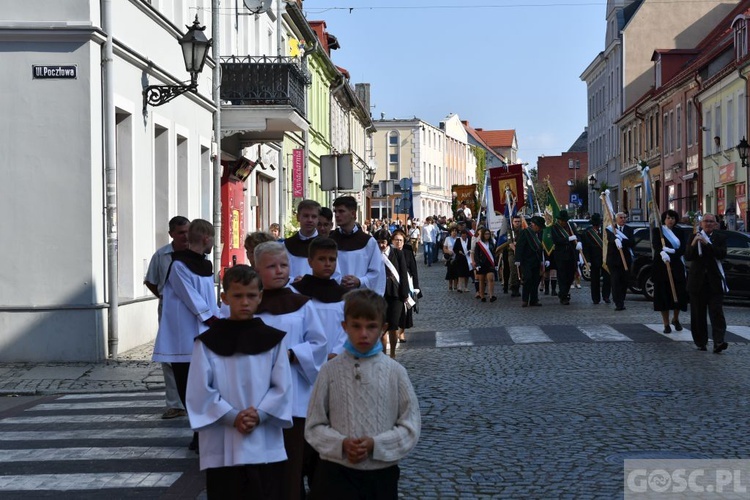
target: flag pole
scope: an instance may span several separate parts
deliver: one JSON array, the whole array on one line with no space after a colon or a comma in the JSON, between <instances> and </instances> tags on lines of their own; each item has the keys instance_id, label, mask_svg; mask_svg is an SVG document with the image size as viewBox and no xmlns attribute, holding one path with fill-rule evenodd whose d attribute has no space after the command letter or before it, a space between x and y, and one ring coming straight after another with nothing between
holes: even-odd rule
<instances>
[{"instance_id":1,"label":"flag pole","mask_svg":"<svg viewBox=\"0 0 750 500\"><path fill-rule=\"evenodd\" d=\"M650 174L650 170L648 166L643 166L643 173L644 181L648 183L650 188L650 195L649 204L651 204L655 224L659 232L662 249L665 248L665 240L661 220L661 213L654 197L654 185ZM665 262L665 267L666 267L674 304L677 308L678 299L671 266L669 262Z\"/></svg>"},{"instance_id":2,"label":"flag pole","mask_svg":"<svg viewBox=\"0 0 750 500\"><path fill-rule=\"evenodd\" d=\"M601 195L602 202L604 206L606 206L608 212L612 223L613 235L617 235L617 228L615 216L611 203L609 199L609 190L605 190ZM625 271L629 271L629 269L622 248L618 248Z\"/></svg>"}]
</instances>

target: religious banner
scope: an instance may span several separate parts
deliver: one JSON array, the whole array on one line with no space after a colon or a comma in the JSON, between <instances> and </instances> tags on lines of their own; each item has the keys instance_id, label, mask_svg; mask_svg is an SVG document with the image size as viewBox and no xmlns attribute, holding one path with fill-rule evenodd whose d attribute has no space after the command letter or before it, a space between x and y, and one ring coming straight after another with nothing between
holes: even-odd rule
<instances>
[{"instance_id":1,"label":"religious banner","mask_svg":"<svg viewBox=\"0 0 750 500\"><path fill-rule=\"evenodd\" d=\"M489 169L493 206L494 210L504 214L507 204L513 211L513 207L519 208L524 205L524 192L523 167L520 163L513 165L508 165L507 169L503 167L497 167ZM510 196L510 200L506 200L506 196Z\"/></svg>"},{"instance_id":2,"label":"religious banner","mask_svg":"<svg viewBox=\"0 0 750 500\"><path fill-rule=\"evenodd\" d=\"M293 149L292 164L292 177L293 197L304 197L304 186L303 163L303 149Z\"/></svg>"}]
</instances>

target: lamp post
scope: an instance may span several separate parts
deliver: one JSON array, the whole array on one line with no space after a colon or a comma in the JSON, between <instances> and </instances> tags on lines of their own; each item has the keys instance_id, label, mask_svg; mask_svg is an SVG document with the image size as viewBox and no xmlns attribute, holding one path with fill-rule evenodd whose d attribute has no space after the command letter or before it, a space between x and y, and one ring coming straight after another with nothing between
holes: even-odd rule
<instances>
[{"instance_id":1,"label":"lamp post","mask_svg":"<svg viewBox=\"0 0 750 500\"><path fill-rule=\"evenodd\" d=\"M572 203L571 201L573 190L573 188L575 184L573 180L569 179L567 182L567 186L569 187L569 201L568 205L569 205L573 204L574 208L574 213L573 217L577 219L577 208L578 204L576 203Z\"/></svg>"},{"instance_id":2,"label":"lamp post","mask_svg":"<svg viewBox=\"0 0 750 500\"><path fill-rule=\"evenodd\" d=\"M748 153L750 149L750 145L744 136L740 142L737 146L742 168L748 168ZM745 217L745 231L750 230L750 205L747 205ZM745 194L747 204L747 188L750 187L750 179L746 179L746 191Z\"/></svg>"},{"instance_id":3,"label":"lamp post","mask_svg":"<svg viewBox=\"0 0 750 500\"><path fill-rule=\"evenodd\" d=\"M198 86L197 79L198 75L202 70L213 40L208 40L204 34L205 26L200 26L197 14L192 26L186 26L187 32L178 42L182 49L186 70L191 76L190 84L184 85L157 85L147 86L143 91L143 115L147 115L147 105L160 106L189 91L196 91Z\"/></svg>"},{"instance_id":4,"label":"lamp post","mask_svg":"<svg viewBox=\"0 0 750 500\"><path fill-rule=\"evenodd\" d=\"M597 180L596 175L592 173L588 178L588 183L591 192L589 206L589 213L594 213L594 201L596 197L592 194L597 190L596 186Z\"/></svg>"}]
</instances>

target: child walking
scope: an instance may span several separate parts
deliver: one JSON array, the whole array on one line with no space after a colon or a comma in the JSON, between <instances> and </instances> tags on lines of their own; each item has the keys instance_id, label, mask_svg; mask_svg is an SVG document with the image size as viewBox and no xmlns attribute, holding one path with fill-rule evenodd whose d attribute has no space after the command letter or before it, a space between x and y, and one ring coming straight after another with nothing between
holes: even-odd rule
<instances>
[{"instance_id":1,"label":"child walking","mask_svg":"<svg viewBox=\"0 0 750 500\"><path fill-rule=\"evenodd\" d=\"M310 494L310 499L360 498L398 499L399 461L413 449L420 435L421 421L417 398L405 369L398 363L383 354L380 337L388 328L385 319L387 305L383 297L368 289L358 289L345 294L344 326L348 339L344 345L344 352L323 366L316 381L310 400L305 427L305 439L321 454Z\"/></svg>"},{"instance_id":2,"label":"child walking","mask_svg":"<svg viewBox=\"0 0 750 500\"><path fill-rule=\"evenodd\" d=\"M287 456L284 445L283 430L292 426L292 378L287 353L283 345L284 332L268 326L254 315L262 297L262 283L257 273L247 265L238 265L228 269L224 276L221 297L230 310L229 318L216 320L208 331L198 336L194 346L188 378L187 407L191 426L200 434L200 468L205 471L208 499L252 498L273 500L282 496Z\"/></svg>"}]
</instances>

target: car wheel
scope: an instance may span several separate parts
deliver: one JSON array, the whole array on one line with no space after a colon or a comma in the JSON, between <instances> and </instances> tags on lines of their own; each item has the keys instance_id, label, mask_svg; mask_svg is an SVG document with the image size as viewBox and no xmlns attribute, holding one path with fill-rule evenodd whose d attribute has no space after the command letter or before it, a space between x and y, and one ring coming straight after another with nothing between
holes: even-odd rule
<instances>
[{"instance_id":1,"label":"car wheel","mask_svg":"<svg viewBox=\"0 0 750 500\"><path fill-rule=\"evenodd\" d=\"M583 265L585 266L581 266L581 274L584 280L586 281L590 281L591 279L590 266Z\"/></svg>"},{"instance_id":2,"label":"car wheel","mask_svg":"<svg viewBox=\"0 0 750 500\"><path fill-rule=\"evenodd\" d=\"M654 301L654 284L650 272L642 281L642 286L641 286L644 297L650 301Z\"/></svg>"}]
</instances>

